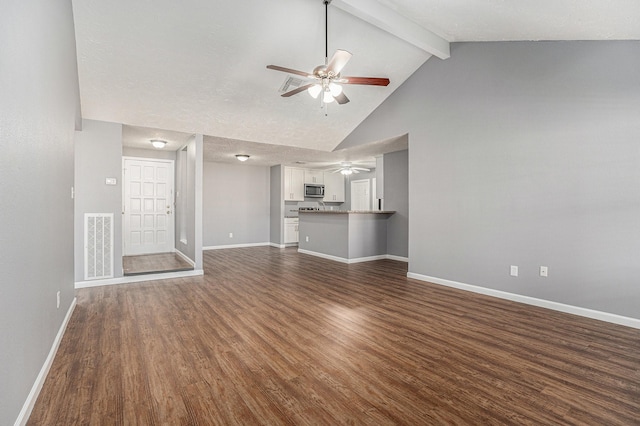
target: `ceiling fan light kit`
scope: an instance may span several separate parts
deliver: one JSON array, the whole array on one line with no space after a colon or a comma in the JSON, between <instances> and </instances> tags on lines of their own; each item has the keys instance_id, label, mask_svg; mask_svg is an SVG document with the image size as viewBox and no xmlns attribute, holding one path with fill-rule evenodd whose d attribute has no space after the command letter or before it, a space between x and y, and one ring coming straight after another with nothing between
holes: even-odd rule
<instances>
[{"instance_id":1,"label":"ceiling fan light kit","mask_svg":"<svg viewBox=\"0 0 640 426\"><path fill-rule=\"evenodd\" d=\"M342 162L338 168L334 169L332 173L336 173L340 172L343 175L347 176L355 173L356 174L362 171L370 172L369 171L371 170L368 168L354 166L351 162Z\"/></svg>"},{"instance_id":2,"label":"ceiling fan light kit","mask_svg":"<svg viewBox=\"0 0 640 426\"><path fill-rule=\"evenodd\" d=\"M340 73L353 54L345 50L338 49L330 59L328 57L328 6L331 0L322 0L325 7L325 63L314 68L312 74L301 71L275 65L268 65L266 68L304 77L310 81L309 83L296 88L281 95L283 97L289 97L306 90L313 98L317 99L322 91L321 106L325 107L325 116L326 114L326 105L334 101L340 105L348 103L350 100L343 92L342 84L352 84L382 86L387 86L390 82L389 78L366 77L341 77Z\"/></svg>"}]
</instances>

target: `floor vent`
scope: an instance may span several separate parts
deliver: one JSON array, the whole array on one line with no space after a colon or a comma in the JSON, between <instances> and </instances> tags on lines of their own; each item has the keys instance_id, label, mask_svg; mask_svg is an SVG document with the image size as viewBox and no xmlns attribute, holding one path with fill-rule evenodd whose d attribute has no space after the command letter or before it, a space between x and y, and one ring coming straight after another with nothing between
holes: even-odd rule
<instances>
[{"instance_id":1,"label":"floor vent","mask_svg":"<svg viewBox=\"0 0 640 426\"><path fill-rule=\"evenodd\" d=\"M85 280L109 278L113 278L113 259L114 255L113 238L113 213L86 213L84 218L85 242L84 246Z\"/></svg>"}]
</instances>

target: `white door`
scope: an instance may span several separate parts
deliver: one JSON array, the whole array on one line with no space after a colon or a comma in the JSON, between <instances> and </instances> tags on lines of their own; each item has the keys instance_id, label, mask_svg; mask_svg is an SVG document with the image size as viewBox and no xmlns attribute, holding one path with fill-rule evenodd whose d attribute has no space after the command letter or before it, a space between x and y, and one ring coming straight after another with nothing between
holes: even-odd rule
<instances>
[{"instance_id":1,"label":"white door","mask_svg":"<svg viewBox=\"0 0 640 426\"><path fill-rule=\"evenodd\" d=\"M359 180L351 181L351 210L358 211L367 211L371 210L370 197L370 182L368 178L363 180Z\"/></svg>"},{"instance_id":2,"label":"white door","mask_svg":"<svg viewBox=\"0 0 640 426\"><path fill-rule=\"evenodd\" d=\"M168 252L174 252L174 222L173 218L174 164L172 160L151 160L135 158L124 158L123 165L123 172L124 192L123 197L124 207L123 211L124 255L133 255Z\"/></svg>"}]
</instances>

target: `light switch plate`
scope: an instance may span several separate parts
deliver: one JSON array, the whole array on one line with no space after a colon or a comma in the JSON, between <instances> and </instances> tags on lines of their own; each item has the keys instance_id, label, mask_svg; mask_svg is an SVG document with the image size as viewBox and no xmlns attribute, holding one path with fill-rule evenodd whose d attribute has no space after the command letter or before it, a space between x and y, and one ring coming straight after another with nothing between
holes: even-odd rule
<instances>
[{"instance_id":1,"label":"light switch plate","mask_svg":"<svg viewBox=\"0 0 640 426\"><path fill-rule=\"evenodd\" d=\"M105 178L105 184L108 185L117 185L117 179L115 178Z\"/></svg>"},{"instance_id":2,"label":"light switch plate","mask_svg":"<svg viewBox=\"0 0 640 426\"><path fill-rule=\"evenodd\" d=\"M545 277L549 276L548 275L548 267L546 266L540 266L540 276Z\"/></svg>"}]
</instances>

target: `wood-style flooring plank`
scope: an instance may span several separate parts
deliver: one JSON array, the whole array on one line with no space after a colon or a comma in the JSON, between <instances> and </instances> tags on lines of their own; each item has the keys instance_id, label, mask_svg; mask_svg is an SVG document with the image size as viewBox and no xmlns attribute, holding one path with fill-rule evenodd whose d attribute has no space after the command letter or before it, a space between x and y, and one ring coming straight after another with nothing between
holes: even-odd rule
<instances>
[{"instance_id":1,"label":"wood-style flooring plank","mask_svg":"<svg viewBox=\"0 0 640 426\"><path fill-rule=\"evenodd\" d=\"M134 425L364 424L368 425L503 424L533 425L550 424L640 425L640 330L624 327L408 279L405 263L387 260L348 265L300 254L294 249L255 247L204 252L205 276L77 290L78 303L29 421L30 425L87 424Z\"/></svg>"}]
</instances>

